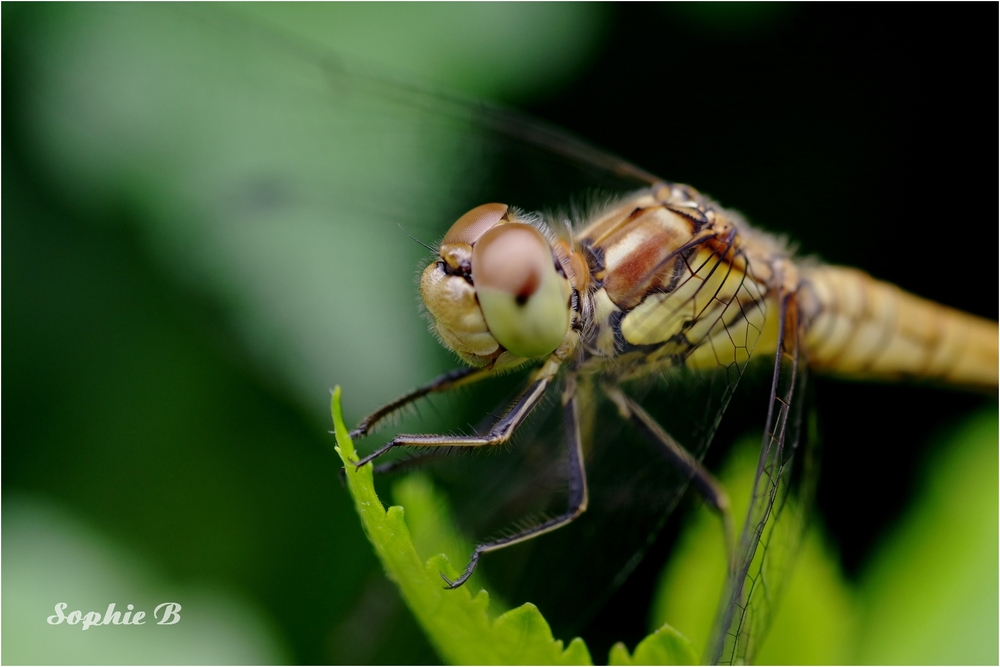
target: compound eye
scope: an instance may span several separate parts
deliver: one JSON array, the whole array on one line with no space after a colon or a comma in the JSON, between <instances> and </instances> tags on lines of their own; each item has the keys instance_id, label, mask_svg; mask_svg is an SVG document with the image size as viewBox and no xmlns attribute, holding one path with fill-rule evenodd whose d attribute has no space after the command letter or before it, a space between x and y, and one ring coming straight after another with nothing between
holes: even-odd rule
<instances>
[{"instance_id":1,"label":"compound eye","mask_svg":"<svg viewBox=\"0 0 1000 667\"><path fill-rule=\"evenodd\" d=\"M556 272L551 248L543 235L531 225L510 223L494 227L485 232L474 245L472 257L472 279L483 315L490 332L502 346L514 354L527 358L542 356L553 352L562 341L569 327L570 315L568 302L569 286L565 279Z\"/></svg>"},{"instance_id":2,"label":"compound eye","mask_svg":"<svg viewBox=\"0 0 1000 667\"><path fill-rule=\"evenodd\" d=\"M499 223L507 215L508 205L496 203L489 203L473 208L458 219L449 230L442 241L442 245L461 243L472 245L487 231Z\"/></svg>"}]
</instances>

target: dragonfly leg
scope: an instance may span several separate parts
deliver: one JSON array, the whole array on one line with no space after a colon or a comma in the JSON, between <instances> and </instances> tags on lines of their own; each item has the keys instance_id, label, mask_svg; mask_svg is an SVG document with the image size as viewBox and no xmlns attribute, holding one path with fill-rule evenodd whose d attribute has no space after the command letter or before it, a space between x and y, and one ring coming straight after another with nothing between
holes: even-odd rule
<instances>
[{"instance_id":1,"label":"dragonfly leg","mask_svg":"<svg viewBox=\"0 0 1000 667\"><path fill-rule=\"evenodd\" d=\"M473 447L497 445L507 442L511 436L541 399L551 382L552 376L542 376L534 379L528 387L516 400L513 407L495 424L487 435L481 436L408 435L400 434L384 445L354 464L359 467L383 455L391 449L399 446L418 447Z\"/></svg>"},{"instance_id":2,"label":"dragonfly leg","mask_svg":"<svg viewBox=\"0 0 1000 667\"><path fill-rule=\"evenodd\" d=\"M701 496L721 517L725 534L726 547L731 559L735 553L735 534L730 502L728 496L720 482L693 456L671 436L637 403L626 395L616 386L605 386L606 393L618 409L621 416L636 425L646 438L661 447L670 463L691 480Z\"/></svg>"},{"instance_id":3,"label":"dragonfly leg","mask_svg":"<svg viewBox=\"0 0 1000 667\"><path fill-rule=\"evenodd\" d=\"M376 475L385 475L392 474L419 468L427 464L440 460L446 456L446 452L432 450L401 459L397 460L389 461L375 465L372 472Z\"/></svg>"},{"instance_id":4,"label":"dragonfly leg","mask_svg":"<svg viewBox=\"0 0 1000 667\"><path fill-rule=\"evenodd\" d=\"M438 451L431 451L400 460L390 461L373 466L373 475L386 475L420 467L438 460L444 457L445 453ZM346 488L346 469L342 467L339 471L339 479L342 487Z\"/></svg>"},{"instance_id":5,"label":"dragonfly leg","mask_svg":"<svg viewBox=\"0 0 1000 667\"><path fill-rule=\"evenodd\" d=\"M482 555L494 551L526 541L557 529L571 522L582 514L587 509L588 497L585 467L579 428L579 410L575 390L575 378L567 377L566 390L563 395L566 444L568 452L569 492L568 510L562 514L512 535L489 542L477 545L463 574L454 581L441 574L447 589L454 589L464 584L473 573Z\"/></svg>"},{"instance_id":6,"label":"dragonfly leg","mask_svg":"<svg viewBox=\"0 0 1000 667\"><path fill-rule=\"evenodd\" d=\"M352 440L366 436L378 423L410 404L431 393L436 393L445 391L489 377L493 374L491 370L464 367L445 373L432 381L385 405L363 419L354 430L349 433Z\"/></svg>"}]
</instances>

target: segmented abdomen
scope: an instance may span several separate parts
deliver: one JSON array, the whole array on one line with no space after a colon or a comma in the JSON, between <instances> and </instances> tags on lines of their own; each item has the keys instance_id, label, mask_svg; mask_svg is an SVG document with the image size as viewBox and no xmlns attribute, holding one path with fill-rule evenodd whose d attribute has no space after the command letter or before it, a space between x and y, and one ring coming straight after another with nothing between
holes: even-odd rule
<instances>
[{"instance_id":1,"label":"segmented abdomen","mask_svg":"<svg viewBox=\"0 0 1000 667\"><path fill-rule=\"evenodd\" d=\"M892 284L880 281L859 270L844 267L822 266L805 270L800 302L807 322L806 341L809 366L817 371L854 378L894 380L910 377L973 387L991 388L998 385L998 324L910 294Z\"/></svg>"}]
</instances>

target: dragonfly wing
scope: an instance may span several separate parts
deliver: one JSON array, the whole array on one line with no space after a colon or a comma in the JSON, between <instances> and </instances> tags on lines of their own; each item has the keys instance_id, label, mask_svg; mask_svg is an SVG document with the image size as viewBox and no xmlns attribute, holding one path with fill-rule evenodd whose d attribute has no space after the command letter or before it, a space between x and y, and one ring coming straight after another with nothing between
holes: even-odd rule
<instances>
[{"instance_id":1,"label":"dragonfly wing","mask_svg":"<svg viewBox=\"0 0 1000 667\"><path fill-rule=\"evenodd\" d=\"M491 591L511 606L531 601L540 608L557 636L566 638L583 632L644 557L690 485L687 475L672 464L660 444L648 441L636 427L622 419L591 376L580 377L581 429L590 499L587 511L571 524L553 532L484 556L478 567ZM503 451L458 453L428 468L450 495L455 516L467 536L484 542L566 510L568 480L558 402L560 388L557 384ZM725 369L710 373L674 368L662 376L628 383L622 389L638 400L700 460L708 446L714 426L733 390ZM645 627L648 604L631 594L627 612L636 614L613 628L614 632L634 632ZM476 430L487 428L495 413Z\"/></svg>"},{"instance_id":2,"label":"dragonfly wing","mask_svg":"<svg viewBox=\"0 0 1000 667\"><path fill-rule=\"evenodd\" d=\"M751 662L766 634L773 610L792 565L803 533L818 477L818 462L815 452L814 429L807 423L805 411L807 374L801 347L802 336L797 324L794 295L782 299L779 321L782 332L793 332L790 336L781 335L775 361L766 427L749 507L708 648L708 658L712 664L747 664Z\"/></svg>"}]
</instances>

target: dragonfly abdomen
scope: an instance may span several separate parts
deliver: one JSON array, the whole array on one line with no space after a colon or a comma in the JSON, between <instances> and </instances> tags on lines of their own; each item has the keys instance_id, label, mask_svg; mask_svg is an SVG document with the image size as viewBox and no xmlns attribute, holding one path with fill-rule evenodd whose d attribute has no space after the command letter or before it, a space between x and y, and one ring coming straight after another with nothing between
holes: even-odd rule
<instances>
[{"instance_id":1,"label":"dragonfly abdomen","mask_svg":"<svg viewBox=\"0 0 1000 667\"><path fill-rule=\"evenodd\" d=\"M985 388L996 387L998 382L998 323L950 308L908 293L894 285L874 279L863 271L844 267L823 266L806 270L803 275L802 304L807 323L806 338L809 366L818 371L854 378L891 380L918 378L951 384Z\"/></svg>"}]
</instances>

